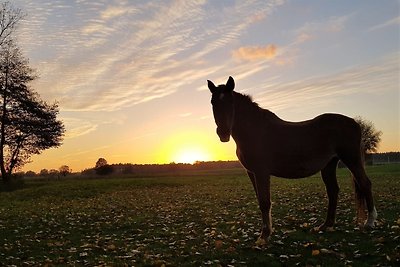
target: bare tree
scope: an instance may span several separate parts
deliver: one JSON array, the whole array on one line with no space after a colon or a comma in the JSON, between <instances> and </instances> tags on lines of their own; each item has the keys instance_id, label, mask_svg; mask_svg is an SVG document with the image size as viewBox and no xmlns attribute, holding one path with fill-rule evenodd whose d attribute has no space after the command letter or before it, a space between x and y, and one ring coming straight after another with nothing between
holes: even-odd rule
<instances>
[{"instance_id":1,"label":"bare tree","mask_svg":"<svg viewBox=\"0 0 400 267\"><path fill-rule=\"evenodd\" d=\"M0 46L2 46L5 42L11 38L17 26L19 21L25 16L22 11L21 9L13 7L10 3L11 2L5 1L7 2L2 2L0 5Z\"/></svg>"}]
</instances>

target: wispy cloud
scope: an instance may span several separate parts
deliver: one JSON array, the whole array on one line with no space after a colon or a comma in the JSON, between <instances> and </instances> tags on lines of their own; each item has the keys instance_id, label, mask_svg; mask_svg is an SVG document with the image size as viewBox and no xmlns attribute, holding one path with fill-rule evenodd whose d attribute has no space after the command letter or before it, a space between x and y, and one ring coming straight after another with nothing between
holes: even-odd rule
<instances>
[{"instance_id":1,"label":"wispy cloud","mask_svg":"<svg viewBox=\"0 0 400 267\"><path fill-rule=\"evenodd\" d=\"M75 118L64 118L63 121L66 127L66 134L65 138L70 139L68 138L73 138L88 134L89 133L94 131L97 129L98 125L94 124L88 120L84 120Z\"/></svg>"},{"instance_id":2,"label":"wispy cloud","mask_svg":"<svg viewBox=\"0 0 400 267\"><path fill-rule=\"evenodd\" d=\"M307 22L303 25L294 31L295 36L292 46L299 45L312 40L320 38L324 38L325 36L329 35L343 31L346 27L346 25L350 19L355 15L353 13L348 15L338 16L333 16L323 20L311 21Z\"/></svg>"},{"instance_id":3,"label":"wispy cloud","mask_svg":"<svg viewBox=\"0 0 400 267\"><path fill-rule=\"evenodd\" d=\"M182 118L191 116L193 114L190 112L186 112L188 113L183 113L178 115L179 117L183 117Z\"/></svg>"},{"instance_id":4,"label":"wispy cloud","mask_svg":"<svg viewBox=\"0 0 400 267\"><path fill-rule=\"evenodd\" d=\"M400 16L398 16L382 23L369 28L368 32L369 31L373 31L377 30L391 26L399 25L400 23Z\"/></svg>"},{"instance_id":5,"label":"wispy cloud","mask_svg":"<svg viewBox=\"0 0 400 267\"><path fill-rule=\"evenodd\" d=\"M137 10L134 8L130 8L124 5L120 5L122 6L110 6L106 8L108 9L103 10L100 15L101 19L108 20L119 17L128 13L130 13Z\"/></svg>"},{"instance_id":6,"label":"wispy cloud","mask_svg":"<svg viewBox=\"0 0 400 267\"><path fill-rule=\"evenodd\" d=\"M339 42L330 43L325 40L331 40L332 36L341 34L346 28L349 21L354 15L353 13L341 16L332 16L324 19L307 21L299 27L291 31L292 39L286 45L280 46L275 55L274 60L274 64L281 66L293 66L300 55L306 51L301 47L313 42L317 42L321 46L321 42L325 42L325 45L335 45Z\"/></svg>"},{"instance_id":7,"label":"wispy cloud","mask_svg":"<svg viewBox=\"0 0 400 267\"><path fill-rule=\"evenodd\" d=\"M66 127L66 139L70 139L85 135L91 133L95 131L100 127L106 125L120 125L124 124L126 120L126 116L121 114L112 113L106 112L81 112L78 118L74 112L67 112L61 111L60 116Z\"/></svg>"},{"instance_id":8,"label":"wispy cloud","mask_svg":"<svg viewBox=\"0 0 400 267\"><path fill-rule=\"evenodd\" d=\"M272 85L265 84L263 92L258 95L257 99L263 106L275 111L308 107L323 107L334 102L342 96L350 96L358 93L367 94L381 94L389 90L395 90L399 83L399 75L400 68L399 55L396 54L370 65L357 66L335 74L309 78L309 79L294 81L286 83L276 83L274 80Z\"/></svg>"},{"instance_id":9,"label":"wispy cloud","mask_svg":"<svg viewBox=\"0 0 400 267\"><path fill-rule=\"evenodd\" d=\"M272 44L265 46L257 46L241 47L238 49L233 51L233 56L238 59L245 60L266 60L271 59L275 57L277 53L277 49L276 45Z\"/></svg>"},{"instance_id":10,"label":"wispy cloud","mask_svg":"<svg viewBox=\"0 0 400 267\"><path fill-rule=\"evenodd\" d=\"M47 0L30 1L27 7L25 0L15 0L31 12L26 22L22 25L21 38L28 54L45 55L33 60L42 76L35 85L43 96L50 99L58 99L63 110L115 110L167 96L190 85L199 78L203 79L223 67L207 62L213 54L226 48L239 39L240 35L251 25L265 19L282 1L260 1L256 0L219 5L209 3L205 0L160 2L148 1L140 3L127 1L104 2L84 1L71 2L64 0L51 1ZM270 56L274 47L269 47Z\"/></svg>"}]
</instances>

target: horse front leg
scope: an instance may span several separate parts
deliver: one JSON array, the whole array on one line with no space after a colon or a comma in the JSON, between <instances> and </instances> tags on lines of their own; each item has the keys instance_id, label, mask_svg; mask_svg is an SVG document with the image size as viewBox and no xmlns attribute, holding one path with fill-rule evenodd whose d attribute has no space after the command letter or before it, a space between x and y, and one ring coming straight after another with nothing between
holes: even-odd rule
<instances>
[{"instance_id":1,"label":"horse front leg","mask_svg":"<svg viewBox=\"0 0 400 267\"><path fill-rule=\"evenodd\" d=\"M260 211L261 209L262 221L262 230L261 234L256 243L256 245L262 246L266 244L272 232L271 204L270 187L270 176L267 174L255 174L255 182L257 191L257 195Z\"/></svg>"},{"instance_id":2,"label":"horse front leg","mask_svg":"<svg viewBox=\"0 0 400 267\"><path fill-rule=\"evenodd\" d=\"M323 224L316 228L317 231L324 231L328 230L328 231L332 230L335 223L335 218L338 199L339 189L338 182L337 184L336 170L338 162L338 158L334 158L321 170L321 174L323 181L325 185L328 198L328 208L326 220Z\"/></svg>"}]
</instances>

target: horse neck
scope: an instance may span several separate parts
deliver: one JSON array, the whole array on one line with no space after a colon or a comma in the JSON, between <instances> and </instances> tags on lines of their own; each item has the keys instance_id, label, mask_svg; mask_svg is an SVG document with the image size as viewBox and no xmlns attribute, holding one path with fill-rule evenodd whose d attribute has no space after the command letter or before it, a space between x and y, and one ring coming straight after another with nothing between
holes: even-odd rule
<instances>
[{"instance_id":1,"label":"horse neck","mask_svg":"<svg viewBox=\"0 0 400 267\"><path fill-rule=\"evenodd\" d=\"M257 134L257 130L261 128L265 129L265 125L268 129L268 126L280 120L276 115L268 110L260 108L257 103L253 102L250 97L236 92L234 92L234 119L232 132L234 139L240 138L245 136L250 138L253 134ZM263 125L263 127L259 126Z\"/></svg>"}]
</instances>

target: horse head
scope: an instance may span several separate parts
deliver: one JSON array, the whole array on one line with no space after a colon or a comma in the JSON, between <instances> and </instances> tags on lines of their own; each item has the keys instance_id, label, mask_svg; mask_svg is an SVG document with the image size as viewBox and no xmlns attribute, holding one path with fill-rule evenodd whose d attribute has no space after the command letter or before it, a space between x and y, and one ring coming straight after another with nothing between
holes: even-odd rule
<instances>
[{"instance_id":1,"label":"horse head","mask_svg":"<svg viewBox=\"0 0 400 267\"><path fill-rule=\"evenodd\" d=\"M217 126L217 133L222 143L223 142L227 142L230 140L230 136L232 132L234 113L233 91L235 86L234 78L230 77L229 78L226 84L215 86L214 83L208 80L208 87L212 94L212 98L211 101L215 122Z\"/></svg>"}]
</instances>

